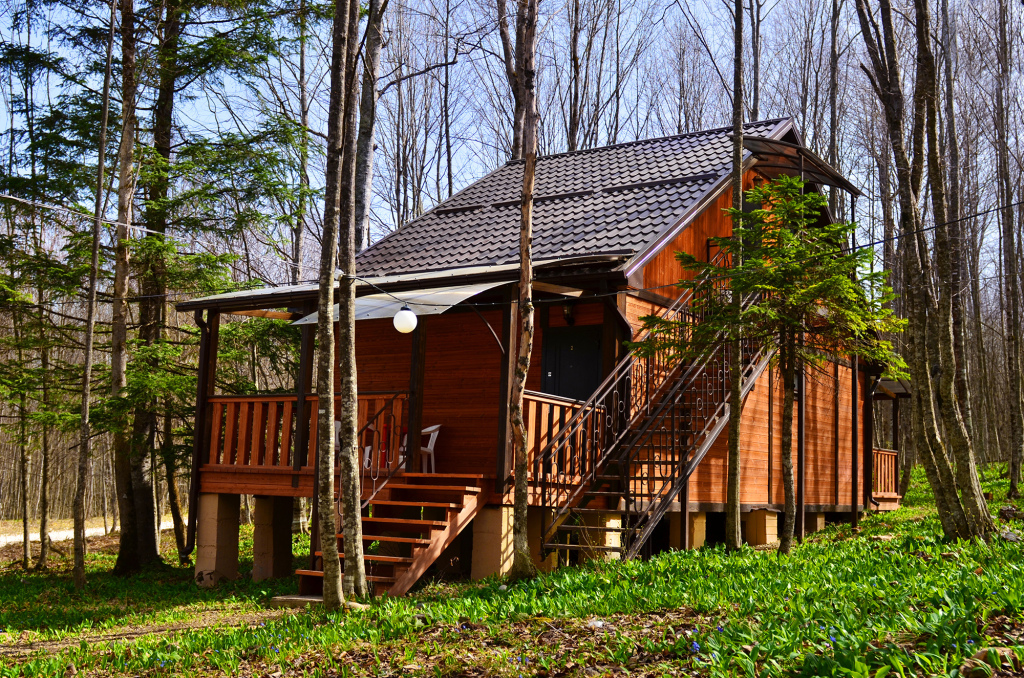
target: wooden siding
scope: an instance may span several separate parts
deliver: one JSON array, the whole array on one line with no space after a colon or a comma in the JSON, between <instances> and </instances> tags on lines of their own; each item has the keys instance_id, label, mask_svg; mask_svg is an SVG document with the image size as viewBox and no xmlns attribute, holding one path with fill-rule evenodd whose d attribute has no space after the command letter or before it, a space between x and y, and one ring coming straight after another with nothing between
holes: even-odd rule
<instances>
[{"instance_id":1,"label":"wooden siding","mask_svg":"<svg viewBox=\"0 0 1024 678\"><path fill-rule=\"evenodd\" d=\"M674 298L679 293L672 285L678 282L684 274L675 256L676 252L687 252L706 262L708 255L708 239L714 237L726 237L732 234L732 221L724 211L732 205L732 190L728 189L721 195L645 265L643 276L644 287L663 295ZM746 190L752 187L755 174L751 169L744 177L744 186Z\"/></svg>"},{"instance_id":2,"label":"wooden siding","mask_svg":"<svg viewBox=\"0 0 1024 678\"><path fill-rule=\"evenodd\" d=\"M810 506L850 505L852 494L852 376L850 367L839 366L838 423L836 416L836 381L834 364L828 363L822 367L809 369L807 384L805 447L805 505ZM780 506L784 504L781 447L783 390L777 369L765 371L743 405L741 429L741 504ZM726 429L690 479L690 501L694 503L721 504L725 502L727 466L728 434ZM863 496L863 424L861 408L866 381L861 373L859 397L858 422L861 429L858 442L859 497ZM792 455L795 475L797 471L797 414L794 410ZM836 494L836 436L837 422L839 435L838 500Z\"/></svg>"}]
</instances>

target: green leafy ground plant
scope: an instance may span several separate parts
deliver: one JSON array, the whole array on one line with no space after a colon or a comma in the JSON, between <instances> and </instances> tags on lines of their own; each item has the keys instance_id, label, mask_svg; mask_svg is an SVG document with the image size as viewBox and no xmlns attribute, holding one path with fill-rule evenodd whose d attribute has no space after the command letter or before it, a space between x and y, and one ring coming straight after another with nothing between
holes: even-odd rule
<instances>
[{"instance_id":1,"label":"green leafy ground plant","mask_svg":"<svg viewBox=\"0 0 1024 678\"><path fill-rule=\"evenodd\" d=\"M429 584L407 598L378 598L367 610L326 614L318 611L268 612L262 609L273 588L239 581L208 592L194 589L183 569L108 582L95 575L95 589L77 599L62 575L29 575L8 571L0 577L3 600L18 600L16 607L2 606L0 646L12 646L0 661L0 677L62 675L73 664L80 673L100 675L542 675L886 676L959 675L959 667L980 648L999 645L1021 654L1024 574L1021 545L1001 538L990 543L944 542L932 508L917 492L900 511L867 517L855 533L848 524L835 524L809 538L787 558L748 548L731 555L718 548L662 554L648 561L595 562L506 587L496 579L453 585ZM130 624L139 626L138 637L98 639L96 628ZM23 631L60 644L34 650L16 644ZM20 577L41 579L35 591L60 590L38 604ZM123 612L114 598L135 595L147 611ZM212 610L224 612L207 623L187 625ZM167 631L168 621L188 627ZM999 480L988 485L1000 493Z\"/></svg>"}]
</instances>

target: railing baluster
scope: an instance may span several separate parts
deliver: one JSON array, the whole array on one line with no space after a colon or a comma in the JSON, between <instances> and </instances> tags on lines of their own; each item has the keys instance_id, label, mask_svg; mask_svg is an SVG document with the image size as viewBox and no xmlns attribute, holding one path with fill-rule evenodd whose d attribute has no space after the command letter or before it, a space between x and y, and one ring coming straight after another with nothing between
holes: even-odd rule
<instances>
[{"instance_id":1,"label":"railing baluster","mask_svg":"<svg viewBox=\"0 0 1024 678\"><path fill-rule=\"evenodd\" d=\"M207 458L207 463L212 464L216 464L220 463L221 444L222 436L221 430L224 405L219 402L209 402L208 406L212 408L210 445Z\"/></svg>"},{"instance_id":2,"label":"railing baluster","mask_svg":"<svg viewBox=\"0 0 1024 678\"><path fill-rule=\"evenodd\" d=\"M223 457L220 463L224 464L233 465L236 463L236 455L235 434L237 423L238 409L238 403L233 402L229 402L226 407L226 425L224 438Z\"/></svg>"}]
</instances>

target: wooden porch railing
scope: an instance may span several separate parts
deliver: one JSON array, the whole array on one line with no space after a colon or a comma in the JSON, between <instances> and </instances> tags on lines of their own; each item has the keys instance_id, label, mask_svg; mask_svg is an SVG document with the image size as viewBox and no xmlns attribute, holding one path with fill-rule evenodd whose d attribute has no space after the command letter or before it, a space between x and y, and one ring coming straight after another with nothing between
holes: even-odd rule
<instances>
[{"instance_id":1,"label":"wooden porch railing","mask_svg":"<svg viewBox=\"0 0 1024 678\"><path fill-rule=\"evenodd\" d=\"M307 396L303 425L309 428L308 442L302 450L295 450L299 409L296 394L261 394L248 396L211 396L209 400L211 428L211 441L202 463L211 465L263 469L273 468L294 470L295 466L309 470L314 466L317 441L317 395ZM364 472L375 478L381 473L387 473L398 464L408 412L408 395L403 392L375 392L358 395L359 453ZM340 398L336 398L336 407L340 407Z\"/></svg>"},{"instance_id":2,"label":"wooden porch railing","mask_svg":"<svg viewBox=\"0 0 1024 678\"><path fill-rule=\"evenodd\" d=\"M572 432L570 438L561 450L561 454L546 458L542 465L540 453L585 406L583 402L540 392L526 391L523 399L524 417L527 427L527 459L530 471L529 477L531 483L547 478L558 478L563 484L572 485L581 481L583 473L595 460L598 449L594 443L602 439L602 430L604 417L593 417L588 420L588 425Z\"/></svg>"},{"instance_id":3,"label":"wooden porch railing","mask_svg":"<svg viewBox=\"0 0 1024 678\"><path fill-rule=\"evenodd\" d=\"M875 496L896 497L898 490L898 452L891 450L877 448L873 449L873 480L872 491Z\"/></svg>"}]
</instances>

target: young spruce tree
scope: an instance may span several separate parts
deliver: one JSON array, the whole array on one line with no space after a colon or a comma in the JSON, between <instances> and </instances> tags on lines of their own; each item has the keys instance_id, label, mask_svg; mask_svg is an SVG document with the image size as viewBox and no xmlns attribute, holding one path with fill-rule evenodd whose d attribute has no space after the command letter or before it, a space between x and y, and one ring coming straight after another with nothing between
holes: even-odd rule
<instances>
[{"instance_id":1,"label":"young spruce tree","mask_svg":"<svg viewBox=\"0 0 1024 678\"><path fill-rule=\"evenodd\" d=\"M671 346L682 360L694 360L707 353L717 342L734 340L737 335L759 342L766 351L774 352L784 391L780 447L785 495L785 513L779 553L786 554L791 550L797 509L793 473L793 416L798 370L854 354L900 375L904 364L883 335L901 330L902 324L885 304L891 297L882 273L869 270L870 249L850 250L845 246L854 227L852 223L833 223L821 218L828 199L816 192L804 192L804 183L797 178L782 177L746 192L746 202L759 207L748 212L728 210L737 225L735 237L715 239L726 255L716 264L700 261L688 253L677 253L677 259L692 278L680 282L680 287L693 289L694 320L678 321L688 324L680 333L675 322L653 317L645 319L652 330L651 344L662 348L683 336L683 342ZM729 296L717 293L723 283L733 292ZM743 245L743 259L736 256L740 241ZM732 303L735 294L743 303Z\"/></svg>"}]
</instances>

